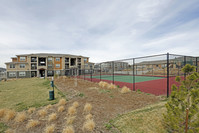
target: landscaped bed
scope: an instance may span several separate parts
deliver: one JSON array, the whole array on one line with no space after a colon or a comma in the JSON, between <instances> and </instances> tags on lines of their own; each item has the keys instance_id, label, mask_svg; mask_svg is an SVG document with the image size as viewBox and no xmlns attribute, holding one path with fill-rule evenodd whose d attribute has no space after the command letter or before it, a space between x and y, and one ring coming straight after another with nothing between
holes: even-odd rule
<instances>
[{"instance_id":1,"label":"landscaped bed","mask_svg":"<svg viewBox=\"0 0 199 133\"><path fill-rule=\"evenodd\" d=\"M16 122L15 117L12 120L4 121L3 117L0 121L6 124L9 128L14 129L18 132L43 132L47 126L54 125L54 132L62 132L66 126L73 126L76 133L87 132L84 125L86 121L86 115L91 114L93 120L95 124L94 132L98 133L103 132L107 133L110 132L121 132L116 128L112 127L108 127L109 120L116 118L121 115L133 110L138 109L150 104L157 103L160 101L160 98L156 96L140 92L135 92L121 93L121 88L110 89L99 87L98 83L94 83L89 81L85 81L80 79L58 77L55 80L55 84L58 89L66 96L63 98L68 100L66 104L62 105L64 110L62 112L58 111L61 105L55 104L48 108L47 106L38 108L30 114L26 111L27 118L22 122ZM27 128L27 124L31 119L40 121L36 127L31 128ZM68 109L74 105L74 102L76 102L80 105L76 107L76 111L71 116L68 112ZM85 106L88 102L92 107L91 111L85 113ZM56 113L56 119L51 121L49 118L52 113ZM40 110L45 110L46 113L42 118L39 114ZM67 124L67 120L72 116L74 120L71 124ZM46 92L40 92L40 94L45 93L44 99L46 99L48 94L48 89L46 89ZM28 79L23 79L21 81L25 81ZM46 102L49 104L50 100ZM36 101L33 98L32 101ZM14 82L19 82L17 81L11 81ZM58 97L57 93L55 96ZM40 78L36 80L41 80ZM23 97L21 100L23 101Z\"/></svg>"}]
</instances>

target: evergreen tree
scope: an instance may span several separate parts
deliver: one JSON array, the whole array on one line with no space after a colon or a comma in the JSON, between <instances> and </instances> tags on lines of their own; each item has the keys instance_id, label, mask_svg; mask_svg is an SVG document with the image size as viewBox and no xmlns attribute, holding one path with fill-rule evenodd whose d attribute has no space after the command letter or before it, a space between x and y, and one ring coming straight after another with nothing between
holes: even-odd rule
<instances>
[{"instance_id":1,"label":"evergreen tree","mask_svg":"<svg viewBox=\"0 0 199 133\"><path fill-rule=\"evenodd\" d=\"M165 104L167 111L164 115L164 124L166 128L169 133L199 133L199 80L199 74L195 71L195 67L188 64L182 68L182 71L188 75L186 77L183 81L178 75L175 80L181 84L178 88L176 85L172 85L172 91L167 103Z\"/></svg>"}]
</instances>

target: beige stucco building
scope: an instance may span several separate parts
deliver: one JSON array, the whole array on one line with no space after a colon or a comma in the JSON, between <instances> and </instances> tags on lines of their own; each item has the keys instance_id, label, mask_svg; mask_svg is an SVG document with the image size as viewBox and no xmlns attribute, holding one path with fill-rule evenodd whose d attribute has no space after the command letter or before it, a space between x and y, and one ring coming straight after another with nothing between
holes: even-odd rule
<instances>
[{"instance_id":1,"label":"beige stucco building","mask_svg":"<svg viewBox=\"0 0 199 133\"><path fill-rule=\"evenodd\" d=\"M26 54L16 55L16 57L12 57L12 62L8 62L4 64L6 64L7 72L7 78L13 78L42 77L52 76L57 75L73 75L73 69L78 70L79 75L80 74L82 73L81 69L89 69L89 67L94 64L89 62L89 57L75 55L63 54L40 53L39 53L37 54Z\"/></svg>"}]
</instances>

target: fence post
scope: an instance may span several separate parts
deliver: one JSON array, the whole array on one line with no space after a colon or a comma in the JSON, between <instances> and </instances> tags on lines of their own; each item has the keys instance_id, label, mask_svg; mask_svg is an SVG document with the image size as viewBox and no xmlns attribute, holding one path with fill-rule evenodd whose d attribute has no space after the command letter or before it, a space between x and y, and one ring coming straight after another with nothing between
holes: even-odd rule
<instances>
[{"instance_id":1,"label":"fence post","mask_svg":"<svg viewBox=\"0 0 199 133\"><path fill-rule=\"evenodd\" d=\"M197 64L198 61L196 56L196 72L198 72L198 64L197 66L198 62Z\"/></svg>"},{"instance_id":2,"label":"fence post","mask_svg":"<svg viewBox=\"0 0 199 133\"><path fill-rule=\"evenodd\" d=\"M92 82L92 65L90 65L90 76Z\"/></svg>"},{"instance_id":3,"label":"fence post","mask_svg":"<svg viewBox=\"0 0 199 133\"><path fill-rule=\"evenodd\" d=\"M184 56L184 67L186 64L186 56ZM184 73L184 80L186 77L186 73Z\"/></svg>"},{"instance_id":4,"label":"fence post","mask_svg":"<svg viewBox=\"0 0 199 133\"><path fill-rule=\"evenodd\" d=\"M134 73L135 70L134 66L135 68L135 59L133 57L133 91L135 91L135 71Z\"/></svg>"},{"instance_id":5,"label":"fence post","mask_svg":"<svg viewBox=\"0 0 199 133\"><path fill-rule=\"evenodd\" d=\"M100 82L101 80L101 62L100 64Z\"/></svg>"},{"instance_id":6,"label":"fence post","mask_svg":"<svg viewBox=\"0 0 199 133\"><path fill-rule=\"evenodd\" d=\"M167 99L169 96L169 87L170 89L169 82L169 53L167 53Z\"/></svg>"},{"instance_id":7,"label":"fence post","mask_svg":"<svg viewBox=\"0 0 199 133\"><path fill-rule=\"evenodd\" d=\"M113 81L113 85L114 83L114 60L112 63L112 67L113 73L112 72Z\"/></svg>"},{"instance_id":8,"label":"fence post","mask_svg":"<svg viewBox=\"0 0 199 133\"><path fill-rule=\"evenodd\" d=\"M153 63L152 65L152 77L153 75Z\"/></svg>"},{"instance_id":9,"label":"fence post","mask_svg":"<svg viewBox=\"0 0 199 133\"><path fill-rule=\"evenodd\" d=\"M84 81L85 79L85 64L84 66Z\"/></svg>"}]
</instances>

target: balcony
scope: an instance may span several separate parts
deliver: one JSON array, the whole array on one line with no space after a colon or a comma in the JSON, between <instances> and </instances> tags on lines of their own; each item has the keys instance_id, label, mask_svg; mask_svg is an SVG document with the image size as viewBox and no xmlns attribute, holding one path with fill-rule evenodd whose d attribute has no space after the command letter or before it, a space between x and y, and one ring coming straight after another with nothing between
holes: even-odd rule
<instances>
[{"instance_id":1,"label":"balcony","mask_svg":"<svg viewBox=\"0 0 199 133\"><path fill-rule=\"evenodd\" d=\"M46 58L39 58L38 61L39 59L39 64L37 65L42 66L46 66Z\"/></svg>"},{"instance_id":2,"label":"balcony","mask_svg":"<svg viewBox=\"0 0 199 133\"><path fill-rule=\"evenodd\" d=\"M33 63L35 64L31 64L31 70L36 70L37 68L37 64Z\"/></svg>"},{"instance_id":3,"label":"balcony","mask_svg":"<svg viewBox=\"0 0 199 133\"><path fill-rule=\"evenodd\" d=\"M37 62L37 57L31 57L31 62Z\"/></svg>"}]
</instances>

